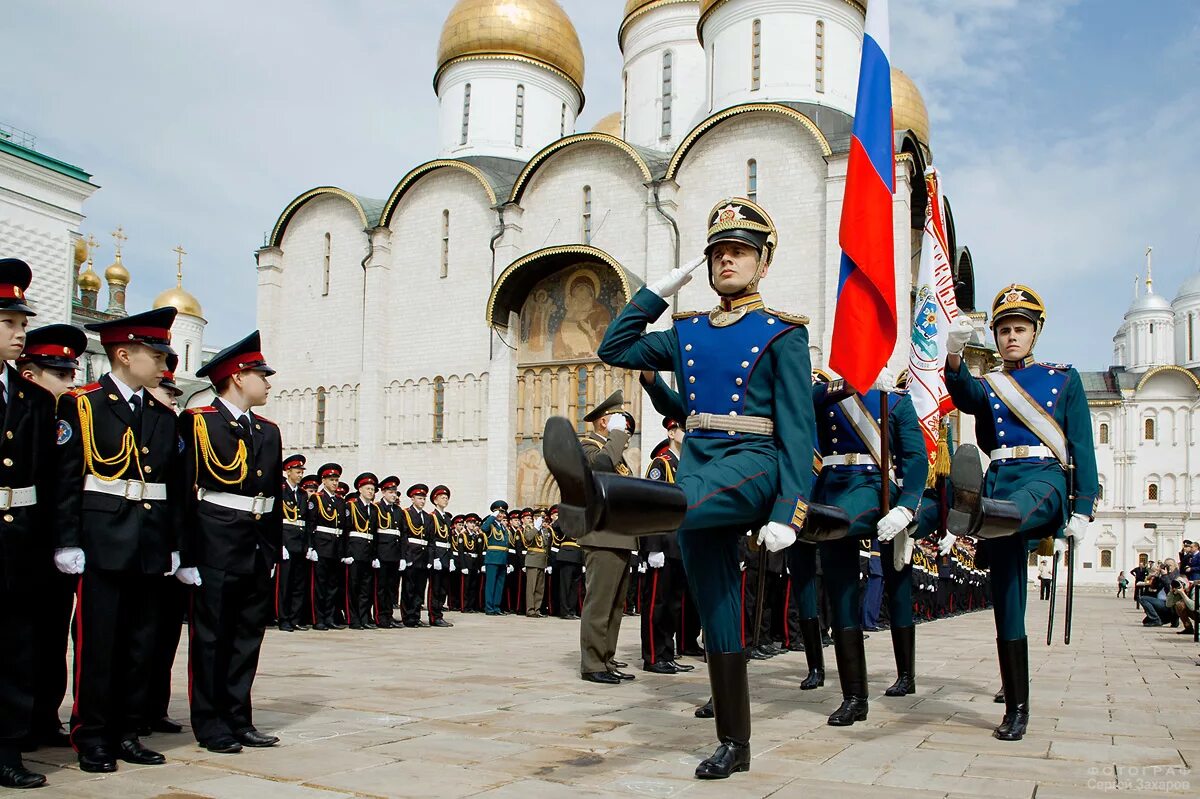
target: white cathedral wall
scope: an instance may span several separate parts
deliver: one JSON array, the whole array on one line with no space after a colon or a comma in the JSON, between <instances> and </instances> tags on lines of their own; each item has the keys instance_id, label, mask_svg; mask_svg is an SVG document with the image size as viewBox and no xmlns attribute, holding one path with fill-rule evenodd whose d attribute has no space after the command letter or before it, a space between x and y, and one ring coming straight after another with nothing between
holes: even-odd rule
<instances>
[{"instance_id":1,"label":"white cathedral wall","mask_svg":"<svg viewBox=\"0 0 1200 799\"><path fill-rule=\"evenodd\" d=\"M706 105L706 59L704 50L696 39L696 25L699 7L696 2L663 6L640 16L626 29L623 43L624 65L624 139L634 145L661 150L673 150L699 120ZM664 53L671 52L671 75L672 91L670 136L662 137L663 75Z\"/></svg>"}]
</instances>

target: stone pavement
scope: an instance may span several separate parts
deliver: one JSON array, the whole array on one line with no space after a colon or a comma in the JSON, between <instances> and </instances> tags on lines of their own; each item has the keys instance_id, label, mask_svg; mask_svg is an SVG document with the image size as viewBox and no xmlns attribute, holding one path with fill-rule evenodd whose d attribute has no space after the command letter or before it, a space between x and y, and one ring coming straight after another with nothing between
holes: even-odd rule
<instances>
[{"instance_id":1,"label":"stone pavement","mask_svg":"<svg viewBox=\"0 0 1200 799\"><path fill-rule=\"evenodd\" d=\"M1005 744L990 737L1002 709L991 701L998 679L990 611L935 622L918 627L918 693L903 699L881 698L894 676L889 635L876 632L867 642L872 697L869 720L841 730L826 726L825 718L839 703L832 648L826 650L829 675L824 689L801 693L802 652L751 664L754 725L752 770L725 781L705 784L691 778L695 763L714 748L713 722L695 719L691 711L709 695L703 663L691 675L657 676L638 670L638 618L624 620L619 655L639 678L618 688L578 680L577 622L451 614L455 629L268 634L255 693L258 728L282 736L281 746L234 755L213 755L197 747L188 733L145 740L169 758L165 767L122 766L115 776L84 775L65 750L29 754L28 762L47 771L51 785L36 795L62 797L286 799L329 799L346 796L417 797L722 797L1027 797L1093 797L1116 790L1200 796L1200 733L1200 648L1169 628L1144 629L1131 601L1091 592L1077 596L1073 645L1045 647L1045 607L1033 588L1029 604L1033 721L1025 741ZM181 651L172 716L186 720L186 670Z\"/></svg>"}]
</instances>

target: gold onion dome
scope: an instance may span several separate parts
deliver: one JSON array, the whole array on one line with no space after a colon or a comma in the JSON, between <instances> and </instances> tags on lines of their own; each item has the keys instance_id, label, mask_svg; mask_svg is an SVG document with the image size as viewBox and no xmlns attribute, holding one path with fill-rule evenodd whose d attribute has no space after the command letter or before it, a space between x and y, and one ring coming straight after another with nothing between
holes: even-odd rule
<instances>
[{"instance_id":1,"label":"gold onion dome","mask_svg":"<svg viewBox=\"0 0 1200 799\"><path fill-rule=\"evenodd\" d=\"M435 85L446 67L461 60L495 57L532 61L563 75L574 85L582 100L584 77L584 55L576 30L565 12L556 0L459 0L450 11L442 30L438 48L438 68L434 79Z\"/></svg>"},{"instance_id":2,"label":"gold onion dome","mask_svg":"<svg viewBox=\"0 0 1200 799\"><path fill-rule=\"evenodd\" d=\"M162 292L155 298L152 308L158 309L170 306L175 307L179 313L196 317L203 318L202 308L198 300L180 286Z\"/></svg>"},{"instance_id":3,"label":"gold onion dome","mask_svg":"<svg viewBox=\"0 0 1200 799\"><path fill-rule=\"evenodd\" d=\"M83 291L100 291L102 285L100 277L89 265L87 269L82 272L77 279L77 285Z\"/></svg>"},{"instance_id":4,"label":"gold onion dome","mask_svg":"<svg viewBox=\"0 0 1200 799\"><path fill-rule=\"evenodd\" d=\"M104 272L105 279L109 284L128 285L131 278L130 271L122 264L120 252L118 253L114 261Z\"/></svg>"},{"instance_id":5,"label":"gold onion dome","mask_svg":"<svg viewBox=\"0 0 1200 799\"><path fill-rule=\"evenodd\" d=\"M618 111L607 115L598 121L593 128L591 132L608 134L621 139L622 133L622 114Z\"/></svg>"},{"instance_id":6,"label":"gold onion dome","mask_svg":"<svg viewBox=\"0 0 1200 799\"><path fill-rule=\"evenodd\" d=\"M898 131L911 130L916 136L918 140L928 146L930 142L930 124L927 109L921 94L912 80L901 70L894 67L891 70L891 85L893 105L893 117L894 129Z\"/></svg>"},{"instance_id":7,"label":"gold onion dome","mask_svg":"<svg viewBox=\"0 0 1200 799\"><path fill-rule=\"evenodd\" d=\"M84 263L88 257L88 246L86 241L80 237L74 240L73 251L73 264L77 267Z\"/></svg>"}]
</instances>

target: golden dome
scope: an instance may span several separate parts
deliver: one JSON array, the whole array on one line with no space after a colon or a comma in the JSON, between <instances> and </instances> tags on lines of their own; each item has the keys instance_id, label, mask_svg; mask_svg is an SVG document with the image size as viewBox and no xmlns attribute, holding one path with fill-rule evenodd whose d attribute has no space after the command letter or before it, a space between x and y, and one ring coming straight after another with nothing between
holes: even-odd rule
<instances>
[{"instance_id":1,"label":"golden dome","mask_svg":"<svg viewBox=\"0 0 1200 799\"><path fill-rule=\"evenodd\" d=\"M450 11L442 30L438 48L438 69L435 78L435 86L442 71L453 62L463 59L490 57L528 59L563 75L573 84L582 99L584 76L584 55L576 30L565 12L556 0L459 0Z\"/></svg>"},{"instance_id":2,"label":"golden dome","mask_svg":"<svg viewBox=\"0 0 1200 799\"><path fill-rule=\"evenodd\" d=\"M102 286L100 277L96 273L90 266L80 274L77 279L77 284L81 291L91 291L98 292Z\"/></svg>"},{"instance_id":3,"label":"golden dome","mask_svg":"<svg viewBox=\"0 0 1200 799\"><path fill-rule=\"evenodd\" d=\"M891 86L893 106L893 120L895 131L911 130L920 142L928 146L930 142L930 124L927 110L920 92L911 79L902 71L894 67L891 70Z\"/></svg>"},{"instance_id":4,"label":"golden dome","mask_svg":"<svg viewBox=\"0 0 1200 799\"><path fill-rule=\"evenodd\" d=\"M73 262L76 267L80 266L88 257L88 246L85 240L81 238L77 238L74 242L73 251Z\"/></svg>"},{"instance_id":5,"label":"golden dome","mask_svg":"<svg viewBox=\"0 0 1200 799\"><path fill-rule=\"evenodd\" d=\"M609 134L618 138L622 138L622 113L618 111L607 115L598 121L592 129L592 132Z\"/></svg>"},{"instance_id":6,"label":"golden dome","mask_svg":"<svg viewBox=\"0 0 1200 799\"><path fill-rule=\"evenodd\" d=\"M173 305L179 313L196 317L203 318L203 313L201 305L195 297L180 286L161 292L155 299L152 306L155 310Z\"/></svg>"},{"instance_id":7,"label":"golden dome","mask_svg":"<svg viewBox=\"0 0 1200 799\"><path fill-rule=\"evenodd\" d=\"M105 279L109 284L116 284L124 286L128 285L131 277L130 272L126 269L121 261L120 253L118 253L113 263L104 271Z\"/></svg>"}]
</instances>

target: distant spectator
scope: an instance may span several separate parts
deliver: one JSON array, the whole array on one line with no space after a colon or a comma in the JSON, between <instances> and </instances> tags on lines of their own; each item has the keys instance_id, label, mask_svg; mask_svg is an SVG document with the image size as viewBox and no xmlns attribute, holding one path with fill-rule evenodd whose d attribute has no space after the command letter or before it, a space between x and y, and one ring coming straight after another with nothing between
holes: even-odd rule
<instances>
[{"instance_id":1,"label":"distant spectator","mask_svg":"<svg viewBox=\"0 0 1200 799\"><path fill-rule=\"evenodd\" d=\"M1134 591L1133 598L1135 605L1139 605L1142 584L1146 580L1149 573L1149 569L1147 564L1139 563L1140 564L1130 571L1133 578Z\"/></svg>"},{"instance_id":2,"label":"distant spectator","mask_svg":"<svg viewBox=\"0 0 1200 799\"><path fill-rule=\"evenodd\" d=\"M1040 556L1038 558L1038 578L1040 586L1040 600L1047 600L1050 598L1052 589L1051 580L1052 573L1051 558Z\"/></svg>"},{"instance_id":3,"label":"distant spectator","mask_svg":"<svg viewBox=\"0 0 1200 799\"><path fill-rule=\"evenodd\" d=\"M1183 576L1190 581L1195 581L1200 580L1200 543L1197 542L1185 541L1183 553L1181 553L1180 566L1180 571Z\"/></svg>"},{"instance_id":4,"label":"distant spectator","mask_svg":"<svg viewBox=\"0 0 1200 799\"><path fill-rule=\"evenodd\" d=\"M1161 626L1169 624L1173 627L1179 626L1179 618L1174 608L1168 606L1167 597L1179 575L1176 562L1168 557L1157 571L1152 571L1141 593L1140 602L1146 615L1142 622L1146 626Z\"/></svg>"},{"instance_id":5,"label":"distant spectator","mask_svg":"<svg viewBox=\"0 0 1200 799\"><path fill-rule=\"evenodd\" d=\"M1124 598L1126 595L1126 591L1129 581L1126 577L1124 571L1121 571L1118 576L1117 581L1117 598Z\"/></svg>"}]
</instances>

